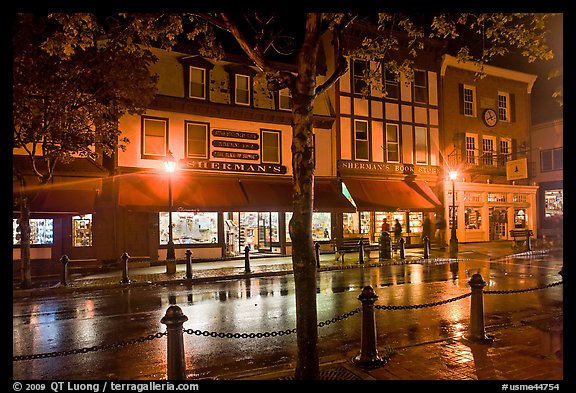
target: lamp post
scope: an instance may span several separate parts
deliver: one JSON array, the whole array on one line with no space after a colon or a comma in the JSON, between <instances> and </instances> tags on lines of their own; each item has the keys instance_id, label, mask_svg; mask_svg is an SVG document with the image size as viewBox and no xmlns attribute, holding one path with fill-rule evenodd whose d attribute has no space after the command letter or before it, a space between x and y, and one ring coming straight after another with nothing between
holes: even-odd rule
<instances>
[{"instance_id":1,"label":"lamp post","mask_svg":"<svg viewBox=\"0 0 576 393\"><path fill-rule=\"evenodd\" d=\"M168 191L169 218L168 233L167 255L166 260L175 260L175 252L173 240L172 213L173 206L172 191L172 173L175 171L176 163L171 151L169 149L166 159L164 163L169 178Z\"/></svg>"},{"instance_id":2,"label":"lamp post","mask_svg":"<svg viewBox=\"0 0 576 393\"><path fill-rule=\"evenodd\" d=\"M449 250L450 258L457 258L458 250L458 242L456 230L456 217L455 194L455 181L458 175L457 171L449 171L449 177L452 182L452 215L451 219L452 223L451 228L450 248Z\"/></svg>"}]
</instances>

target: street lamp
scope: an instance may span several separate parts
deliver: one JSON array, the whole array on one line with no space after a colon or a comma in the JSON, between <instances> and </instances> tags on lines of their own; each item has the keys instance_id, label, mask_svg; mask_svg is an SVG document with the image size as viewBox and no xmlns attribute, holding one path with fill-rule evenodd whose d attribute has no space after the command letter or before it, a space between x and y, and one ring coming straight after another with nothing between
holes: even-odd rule
<instances>
[{"instance_id":1,"label":"street lamp","mask_svg":"<svg viewBox=\"0 0 576 393\"><path fill-rule=\"evenodd\" d=\"M456 231L456 217L455 194L455 181L458 175L458 171L449 171L449 177L452 182L452 216L451 218L452 222L451 229L450 248L449 252L450 254L450 258L456 258L458 253L458 241Z\"/></svg>"},{"instance_id":2,"label":"street lamp","mask_svg":"<svg viewBox=\"0 0 576 393\"><path fill-rule=\"evenodd\" d=\"M172 215L173 204L172 193L172 174L175 170L176 166L176 162L173 156L171 151L169 149L166 159L164 163L166 171L168 174L169 179L168 190L169 217L168 234L169 237L167 247L167 260L175 260L175 252L173 238Z\"/></svg>"}]
</instances>

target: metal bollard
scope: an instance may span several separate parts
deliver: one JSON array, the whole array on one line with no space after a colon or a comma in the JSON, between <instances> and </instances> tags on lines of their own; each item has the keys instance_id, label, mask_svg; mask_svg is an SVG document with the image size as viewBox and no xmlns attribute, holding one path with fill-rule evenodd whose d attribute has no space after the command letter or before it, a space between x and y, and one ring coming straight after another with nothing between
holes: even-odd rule
<instances>
[{"instance_id":1,"label":"metal bollard","mask_svg":"<svg viewBox=\"0 0 576 393\"><path fill-rule=\"evenodd\" d=\"M526 237L526 246L527 250L525 251L532 251L531 241L531 237L529 232Z\"/></svg>"},{"instance_id":2,"label":"metal bollard","mask_svg":"<svg viewBox=\"0 0 576 393\"><path fill-rule=\"evenodd\" d=\"M386 364L388 360L381 358L378 354L376 339L376 325L374 313L374 304L378 297L371 286L365 286L358 298L362 304L361 338L361 349L359 354L351 360L358 366L365 368L378 368Z\"/></svg>"},{"instance_id":3,"label":"metal bollard","mask_svg":"<svg viewBox=\"0 0 576 393\"><path fill-rule=\"evenodd\" d=\"M487 284L479 273L475 273L468 283L471 288L471 297L470 320L468 335L464 338L468 340L480 343L493 343L493 338L485 334L483 301L483 289Z\"/></svg>"},{"instance_id":4,"label":"metal bollard","mask_svg":"<svg viewBox=\"0 0 576 393\"><path fill-rule=\"evenodd\" d=\"M405 242L404 238L400 238L399 242L400 252L400 259L405 259Z\"/></svg>"},{"instance_id":5,"label":"metal bollard","mask_svg":"<svg viewBox=\"0 0 576 393\"><path fill-rule=\"evenodd\" d=\"M165 315L160 321L167 326L167 380L186 380L186 367L184 346L183 337L183 323L189 319L184 315L180 307L176 305L171 305L167 310Z\"/></svg>"},{"instance_id":6,"label":"metal bollard","mask_svg":"<svg viewBox=\"0 0 576 393\"><path fill-rule=\"evenodd\" d=\"M319 242L315 242L314 246L315 248L316 265L319 270L320 267L320 257L319 250L320 246Z\"/></svg>"},{"instance_id":7,"label":"metal bollard","mask_svg":"<svg viewBox=\"0 0 576 393\"><path fill-rule=\"evenodd\" d=\"M128 277L128 261L130 257L127 253L128 252L124 252L121 257L121 258L123 261L123 276L121 281L119 282L122 283L127 284L131 283L131 281Z\"/></svg>"},{"instance_id":8,"label":"metal bollard","mask_svg":"<svg viewBox=\"0 0 576 393\"><path fill-rule=\"evenodd\" d=\"M187 249L185 253L186 257L186 274L185 278L188 279L192 279L192 262L191 264L192 257L192 253L190 249Z\"/></svg>"},{"instance_id":9,"label":"metal bollard","mask_svg":"<svg viewBox=\"0 0 576 393\"><path fill-rule=\"evenodd\" d=\"M359 249L359 263L362 264L364 263L364 243L363 239L360 239L359 243L358 241Z\"/></svg>"},{"instance_id":10,"label":"metal bollard","mask_svg":"<svg viewBox=\"0 0 576 393\"><path fill-rule=\"evenodd\" d=\"M430 240L428 236L425 236L423 240L424 250L424 254L423 258L425 259L429 259L430 257Z\"/></svg>"},{"instance_id":11,"label":"metal bollard","mask_svg":"<svg viewBox=\"0 0 576 393\"><path fill-rule=\"evenodd\" d=\"M245 255L245 273L249 273L251 272L250 265L250 257L249 253L250 249L250 246L247 244L245 247L244 251Z\"/></svg>"},{"instance_id":12,"label":"metal bollard","mask_svg":"<svg viewBox=\"0 0 576 393\"><path fill-rule=\"evenodd\" d=\"M69 261L69 257L65 254L60 258L60 262L62 263L62 273L60 285L67 286L67 266Z\"/></svg>"}]
</instances>

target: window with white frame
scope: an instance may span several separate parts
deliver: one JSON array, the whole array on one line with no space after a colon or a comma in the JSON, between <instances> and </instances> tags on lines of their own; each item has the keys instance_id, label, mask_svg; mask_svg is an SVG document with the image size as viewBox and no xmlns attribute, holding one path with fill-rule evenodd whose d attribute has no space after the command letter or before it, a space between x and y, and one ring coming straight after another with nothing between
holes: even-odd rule
<instances>
[{"instance_id":1,"label":"window with white frame","mask_svg":"<svg viewBox=\"0 0 576 393\"><path fill-rule=\"evenodd\" d=\"M263 163L268 163L281 164L280 150L281 152L280 141L280 132L272 130L261 130L261 145L262 153L261 155Z\"/></svg>"},{"instance_id":2,"label":"window with white frame","mask_svg":"<svg viewBox=\"0 0 576 393\"><path fill-rule=\"evenodd\" d=\"M509 111L510 99L509 93L503 92L498 92L498 120L503 121L510 121Z\"/></svg>"},{"instance_id":3,"label":"window with white frame","mask_svg":"<svg viewBox=\"0 0 576 393\"><path fill-rule=\"evenodd\" d=\"M495 164L495 159L494 161L495 155L495 137L487 136L483 136L482 141L482 164L485 165L491 166Z\"/></svg>"},{"instance_id":4,"label":"window with white frame","mask_svg":"<svg viewBox=\"0 0 576 393\"><path fill-rule=\"evenodd\" d=\"M394 124L386 124L386 152L387 162L399 162L400 159L399 154L399 138L398 125Z\"/></svg>"},{"instance_id":5,"label":"window with white frame","mask_svg":"<svg viewBox=\"0 0 576 393\"><path fill-rule=\"evenodd\" d=\"M369 152L368 129L368 122L363 120L355 120L354 125L355 155L355 159L360 160L369 160Z\"/></svg>"},{"instance_id":6,"label":"window with white frame","mask_svg":"<svg viewBox=\"0 0 576 393\"><path fill-rule=\"evenodd\" d=\"M246 75L236 74L235 77L235 103L243 105L250 105L250 76Z\"/></svg>"},{"instance_id":7,"label":"window with white frame","mask_svg":"<svg viewBox=\"0 0 576 393\"><path fill-rule=\"evenodd\" d=\"M477 143L478 135L474 134L467 133L465 137L466 160L466 164L472 164L477 165L477 154L478 156L477 147Z\"/></svg>"},{"instance_id":8,"label":"window with white frame","mask_svg":"<svg viewBox=\"0 0 576 393\"><path fill-rule=\"evenodd\" d=\"M417 164L428 164L428 133L426 127L415 127L415 137L414 141L415 145L415 155Z\"/></svg>"},{"instance_id":9,"label":"window with white frame","mask_svg":"<svg viewBox=\"0 0 576 393\"><path fill-rule=\"evenodd\" d=\"M289 88L284 88L279 91L279 101L278 105L280 110L291 110L292 106L292 99Z\"/></svg>"},{"instance_id":10,"label":"window with white frame","mask_svg":"<svg viewBox=\"0 0 576 393\"><path fill-rule=\"evenodd\" d=\"M427 72L424 70L414 70L414 75L413 88L414 92L413 96L414 98L414 102L421 103L427 103Z\"/></svg>"},{"instance_id":11,"label":"window with white frame","mask_svg":"<svg viewBox=\"0 0 576 393\"><path fill-rule=\"evenodd\" d=\"M463 92L462 96L463 100L463 111L464 115L469 116L476 116L475 105L475 99L476 91L474 86L464 85L463 88Z\"/></svg>"},{"instance_id":12,"label":"window with white frame","mask_svg":"<svg viewBox=\"0 0 576 393\"><path fill-rule=\"evenodd\" d=\"M206 71L205 69L192 66L189 66L189 97L193 98L206 99Z\"/></svg>"},{"instance_id":13,"label":"window with white frame","mask_svg":"<svg viewBox=\"0 0 576 393\"><path fill-rule=\"evenodd\" d=\"M164 157L166 154L168 143L168 119L149 117L142 116L142 154L143 158L151 158Z\"/></svg>"},{"instance_id":14,"label":"window with white frame","mask_svg":"<svg viewBox=\"0 0 576 393\"><path fill-rule=\"evenodd\" d=\"M193 158L208 158L208 133L209 125L206 123L200 123L185 121L186 137L186 157Z\"/></svg>"},{"instance_id":15,"label":"window with white frame","mask_svg":"<svg viewBox=\"0 0 576 393\"><path fill-rule=\"evenodd\" d=\"M500 138L500 157L499 161L500 165L504 165L506 161L510 160L512 151L511 150L512 143L510 138Z\"/></svg>"}]
</instances>

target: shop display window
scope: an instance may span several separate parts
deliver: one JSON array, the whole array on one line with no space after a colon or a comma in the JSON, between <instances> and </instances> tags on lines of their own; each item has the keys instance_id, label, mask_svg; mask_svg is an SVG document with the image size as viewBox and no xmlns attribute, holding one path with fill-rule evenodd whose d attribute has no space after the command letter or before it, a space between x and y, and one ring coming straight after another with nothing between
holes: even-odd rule
<instances>
[{"instance_id":1,"label":"shop display window","mask_svg":"<svg viewBox=\"0 0 576 393\"><path fill-rule=\"evenodd\" d=\"M514 212L514 226L517 230L518 229L526 228L527 217L526 210L521 208L522 209L515 209Z\"/></svg>"},{"instance_id":2,"label":"shop display window","mask_svg":"<svg viewBox=\"0 0 576 393\"><path fill-rule=\"evenodd\" d=\"M214 212L172 212L173 236L173 240L174 244L205 244L218 243L218 213ZM169 236L168 233L169 217L167 212L159 212L160 242L161 245L167 245Z\"/></svg>"},{"instance_id":3,"label":"shop display window","mask_svg":"<svg viewBox=\"0 0 576 393\"><path fill-rule=\"evenodd\" d=\"M481 215L480 210L479 208L471 207L467 207L464 212L465 226L466 229L480 229L481 227Z\"/></svg>"},{"instance_id":4,"label":"shop display window","mask_svg":"<svg viewBox=\"0 0 576 393\"><path fill-rule=\"evenodd\" d=\"M29 219L30 227L30 245L40 245L53 244L54 239L53 235L54 219ZM19 223L19 219L13 219L13 245L19 245L21 238L21 232Z\"/></svg>"},{"instance_id":5,"label":"shop display window","mask_svg":"<svg viewBox=\"0 0 576 393\"><path fill-rule=\"evenodd\" d=\"M413 233L422 233L423 229L423 213L421 212L410 212L409 215L409 223L410 231Z\"/></svg>"},{"instance_id":6,"label":"shop display window","mask_svg":"<svg viewBox=\"0 0 576 393\"><path fill-rule=\"evenodd\" d=\"M92 214L85 214L87 215L73 216L72 219L72 237L73 247L87 247L92 246Z\"/></svg>"},{"instance_id":7,"label":"shop display window","mask_svg":"<svg viewBox=\"0 0 576 393\"><path fill-rule=\"evenodd\" d=\"M331 217L331 213L327 212L314 212L312 219L312 237L314 241L329 241L331 238L331 230L332 226ZM286 212L286 241L291 243L291 238L289 232L289 226L288 224L293 215L293 212Z\"/></svg>"},{"instance_id":8,"label":"shop display window","mask_svg":"<svg viewBox=\"0 0 576 393\"><path fill-rule=\"evenodd\" d=\"M550 217L563 217L563 189L558 189L556 190L544 190L545 206L545 217L549 218Z\"/></svg>"}]
</instances>

